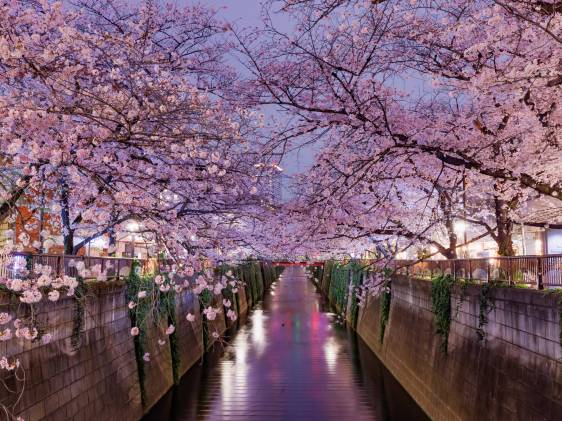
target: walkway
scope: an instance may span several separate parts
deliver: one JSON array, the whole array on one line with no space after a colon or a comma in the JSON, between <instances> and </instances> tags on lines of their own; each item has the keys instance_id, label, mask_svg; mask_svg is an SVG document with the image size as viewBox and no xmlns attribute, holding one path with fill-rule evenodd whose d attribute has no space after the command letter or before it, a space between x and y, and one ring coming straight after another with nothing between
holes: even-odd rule
<instances>
[{"instance_id":1,"label":"walkway","mask_svg":"<svg viewBox=\"0 0 562 421\"><path fill-rule=\"evenodd\" d=\"M287 267L280 281L274 284L262 306L253 311L247 324L243 326L222 355L195 367L185 376L179 389L159 403L146 420L290 420L385 420L424 419L424 415L386 371L361 341L358 345L353 339L353 335L335 321L333 314L324 312L321 297L316 293L314 285L305 278L304 270L299 267Z\"/></svg>"}]
</instances>

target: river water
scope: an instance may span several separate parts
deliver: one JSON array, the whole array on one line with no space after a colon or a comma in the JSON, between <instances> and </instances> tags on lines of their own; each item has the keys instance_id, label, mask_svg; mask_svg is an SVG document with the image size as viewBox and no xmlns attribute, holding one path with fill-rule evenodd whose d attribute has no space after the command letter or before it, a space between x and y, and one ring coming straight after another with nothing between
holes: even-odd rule
<instances>
[{"instance_id":1,"label":"river water","mask_svg":"<svg viewBox=\"0 0 562 421\"><path fill-rule=\"evenodd\" d=\"M359 337L337 319L300 267L287 267L279 281L273 284L262 303L251 312L246 323L223 344L215 344L213 351L186 373L178 387L172 390L144 417L143 421L236 420L335 420L341 421L380 420L427 420L427 417Z\"/></svg>"}]
</instances>

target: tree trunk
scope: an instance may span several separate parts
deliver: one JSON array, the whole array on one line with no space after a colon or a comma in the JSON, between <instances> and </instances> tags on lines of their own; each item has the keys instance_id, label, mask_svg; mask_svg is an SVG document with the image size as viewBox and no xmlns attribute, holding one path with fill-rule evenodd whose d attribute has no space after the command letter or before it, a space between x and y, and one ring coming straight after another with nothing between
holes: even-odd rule
<instances>
[{"instance_id":1,"label":"tree trunk","mask_svg":"<svg viewBox=\"0 0 562 421\"><path fill-rule=\"evenodd\" d=\"M454 221L452 215L452 202L451 197L449 193L443 189L438 188L439 198L439 205L441 210L443 214L444 224L447 232L449 243L449 247L445 252L441 251L441 252L445 257L447 259L457 259L458 255L457 254L458 239L454 229Z\"/></svg>"},{"instance_id":2,"label":"tree trunk","mask_svg":"<svg viewBox=\"0 0 562 421\"><path fill-rule=\"evenodd\" d=\"M62 231L64 242L64 255L72 255L74 251L74 231L71 226L70 218L69 199L69 191L68 186L65 180L61 178L61 193L60 197L61 211L61 217L63 232Z\"/></svg>"},{"instance_id":3,"label":"tree trunk","mask_svg":"<svg viewBox=\"0 0 562 421\"><path fill-rule=\"evenodd\" d=\"M117 240L116 236L115 231L112 227L109 232L108 247L109 252L109 256L113 256L113 257L117 255Z\"/></svg>"},{"instance_id":4,"label":"tree trunk","mask_svg":"<svg viewBox=\"0 0 562 421\"><path fill-rule=\"evenodd\" d=\"M514 206L513 200L510 202L494 197L495 207L495 212L497 228L497 237L496 241L498 246L498 255L503 256L515 256L515 251L513 245L513 241L512 237L513 233L513 222L509 216L510 209Z\"/></svg>"}]
</instances>

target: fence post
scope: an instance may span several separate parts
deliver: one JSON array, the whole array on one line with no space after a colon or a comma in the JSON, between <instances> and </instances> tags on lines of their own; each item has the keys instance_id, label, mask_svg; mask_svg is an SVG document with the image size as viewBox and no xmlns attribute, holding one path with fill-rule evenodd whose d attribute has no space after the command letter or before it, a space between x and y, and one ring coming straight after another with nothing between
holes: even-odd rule
<instances>
[{"instance_id":1,"label":"fence post","mask_svg":"<svg viewBox=\"0 0 562 421\"><path fill-rule=\"evenodd\" d=\"M64 267L64 256L58 255L60 256L57 256L56 268L55 269L57 276L61 277L65 274L63 273Z\"/></svg>"},{"instance_id":2,"label":"fence post","mask_svg":"<svg viewBox=\"0 0 562 421\"><path fill-rule=\"evenodd\" d=\"M472 279L472 263L471 265L472 260L469 256L468 261L468 266L469 274L468 278L470 282Z\"/></svg>"},{"instance_id":3,"label":"fence post","mask_svg":"<svg viewBox=\"0 0 562 421\"><path fill-rule=\"evenodd\" d=\"M543 262L543 258L538 256L537 261L537 288L538 290L542 290L544 289L543 282L543 266L544 268Z\"/></svg>"},{"instance_id":4,"label":"fence post","mask_svg":"<svg viewBox=\"0 0 562 421\"><path fill-rule=\"evenodd\" d=\"M453 279L456 280L456 260L452 260L452 271Z\"/></svg>"}]
</instances>

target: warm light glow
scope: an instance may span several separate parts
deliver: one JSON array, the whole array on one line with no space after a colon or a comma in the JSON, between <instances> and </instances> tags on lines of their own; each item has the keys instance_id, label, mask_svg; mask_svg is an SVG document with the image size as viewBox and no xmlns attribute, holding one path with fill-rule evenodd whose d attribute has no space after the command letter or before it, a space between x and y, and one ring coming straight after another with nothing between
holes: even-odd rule
<instances>
[{"instance_id":1,"label":"warm light glow","mask_svg":"<svg viewBox=\"0 0 562 421\"><path fill-rule=\"evenodd\" d=\"M130 221L127 225L127 230L131 232L135 232L139 230L140 226L139 225L136 221Z\"/></svg>"},{"instance_id":2,"label":"warm light glow","mask_svg":"<svg viewBox=\"0 0 562 421\"><path fill-rule=\"evenodd\" d=\"M468 245L468 250L470 257L476 257L482 250L483 252L483 244L480 242L476 242Z\"/></svg>"},{"instance_id":3,"label":"warm light glow","mask_svg":"<svg viewBox=\"0 0 562 421\"><path fill-rule=\"evenodd\" d=\"M93 248L104 248L108 246L108 244L107 239L103 236L102 236L95 239L90 242L90 246Z\"/></svg>"},{"instance_id":4,"label":"warm light glow","mask_svg":"<svg viewBox=\"0 0 562 421\"><path fill-rule=\"evenodd\" d=\"M538 254L542 254L542 248L543 248L541 239L536 239L535 242L535 253Z\"/></svg>"},{"instance_id":5,"label":"warm light glow","mask_svg":"<svg viewBox=\"0 0 562 421\"><path fill-rule=\"evenodd\" d=\"M463 221L458 221L454 223L454 231L457 233L464 233L466 229L466 223Z\"/></svg>"}]
</instances>

